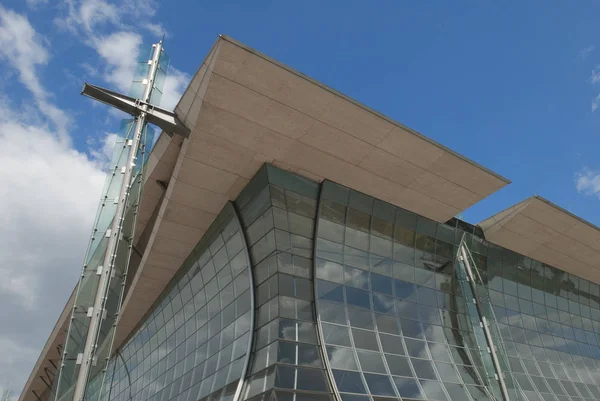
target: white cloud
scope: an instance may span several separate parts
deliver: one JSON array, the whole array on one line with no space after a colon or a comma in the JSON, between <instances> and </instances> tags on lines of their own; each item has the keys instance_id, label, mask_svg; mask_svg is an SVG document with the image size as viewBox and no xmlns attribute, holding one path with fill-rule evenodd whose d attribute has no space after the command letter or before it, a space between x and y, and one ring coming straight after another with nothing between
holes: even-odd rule
<instances>
[{"instance_id":1,"label":"white cloud","mask_svg":"<svg viewBox=\"0 0 600 401\"><path fill-rule=\"evenodd\" d=\"M88 64L83 64L82 68L91 76L100 75L107 84L114 86L117 90L125 93L129 91L134 74L139 59L143 38L134 27L123 23L126 20L137 20L137 28L145 30L158 37L163 35L167 30L159 23L150 20L156 14L157 4L151 0L124 0L117 6L104 0L67 0L68 8L67 16L59 24L73 31L81 30L83 42L94 49L101 59L97 67L92 67ZM166 109L173 110L191 79L189 75L171 66L164 85L161 106ZM103 33L108 29L99 29L104 24L118 29L110 33Z\"/></svg>"},{"instance_id":2,"label":"white cloud","mask_svg":"<svg viewBox=\"0 0 600 401\"><path fill-rule=\"evenodd\" d=\"M77 33L80 28L90 33L98 25L110 22L115 24L119 22L120 14L118 6L102 0L85 0L81 1L73 0L65 0L67 11L65 16L59 18L55 18L54 22L59 27Z\"/></svg>"},{"instance_id":3,"label":"white cloud","mask_svg":"<svg viewBox=\"0 0 600 401\"><path fill-rule=\"evenodd\" d=\"M44 86L40 71L49 61L49 46L36 31L25 16L0 6L0 59L19 73L15 75L36 101L25 103L17 110L7 95L0 95L0 220L0 285L0 379L10 383L17 396L78 278L105 175L98 160L72 148L69 131L72 127L64 111L53 102L54 97Z\"/></svg>"},{"instance_id":4,"label":"white cloud","mask_svg":"<svg viewBox=\"0 0 600 401\"><path fill-rule=\"evenodd\" d=\"M587 195L597 196L600 198L600 171L594 171L588 168L584 168L584 169L576 174L575 179L576 188L579 193Z\"/></svg>"},{"instance_id":5,"label":"white cloud","mask_svg":"<svg viewBox=\"0 0 600 401\"><path fill-rule=\"evenodd\" d=\"M591 45L584 48L579 52L578 57L582 60L586 60L591 53L592 52L594 51L595 47L594 45Z\"/></svg>"},{"instance_id":6,"label":"white cloud","mask_svg":"<svg viewBox=\"0 0 600 401\"><path fill-rule=\"evenodd\" d=\"M113 85L120 91L126 93L128 93L140 55L142 40L140 35L136 33L124 31L120 31L99 39L95 43L95 48L105 64L103 76L105 81ZM189 75L171 66L164 84L163 93L160 106L166 109L173 110L185 90L191 79Z\"/></svg>"},{"instance_id":7,"label":"white cloud","mask_svg":"<svg viewBox=\"0 0 600 401\"><path fill-rule=\"evenodd\" d=\"M592 71L592 73L590 77L590 81L594 84L596 84L600 82L600 66L596 66Z\"/></svg>"},{"instance_id":8,"label":"white cloud","mask_svg":"<svg viewBox=\"0 0 600 401\"><path fill-rule=\"evenodd\" d=\"M591 107L593 112L597 110L600 105L600 95L599 95L592 101L592 105Z\"/></svg>"},{"instance_id":9,"label":"white cloud","mask_svg":"<svg viewBox=\"0 0 600 401\"><path fill-rule=\"evenodd\" d=\"M0 358L0 372L21 372L29 368L24 362L29 359L35 360L39 351L35 349L18 343L5 338L0 338L0 354L6 357ZM16 387L19 383L13 374L7 374L9 375L0 376L0 397L4 396L6 391L10 391L9 400L16 401L19 394L19 389ZM24 358L16 357L17 353L13 351L18 347L22 347L18 349Z\"/></svg>"},{"instance_id":10,"label":"white cloud","mask_svg":"<svg viewBox=\"0 0 600 401\"><path fill-rule=\"evenodd\" d=\"M0 121L0 183L0 277L4 278L0 283L0 354L4 355L0 362L0 377L8 377L18 392L24 383L51 329L78 277L105 176L96 161L73 149L54 132L15 120ZM43 329L31 330L32 324ZM5 348L1 344L14 344ZM36 352L23 352L32 349Z\"/></svg>"},{"instance_id":11,"label":"white cloud","mask_svg":"<svg viewBox=\"0 0 600 401\"><path fill-rule=\"evenodd\" d=\"M113 26L132 27L131 21L143 25L150 22L148 20L155 15L158 6L156 2L152 0L123 0L119 1L93 0L65 0L66 12L64 16L54 19L54 23L59 27L74 32L85 31L91 38L97 29L104 26Z\"/></svg>"},{"instance_id":12,"label":"white cloud","mask_svg":"<svg viewBox=\"0 0 600 401\"><path fill-rule=\"evenodd\" d=\"M188 74L178 70L174 67L170 67L165 81L163 90L164 92L161 101L160 107L169 110L174 110L174 109L188 85L191 78Z\"/></svg>"},{"instance_id":13,"label":"white cloud","mask_svg":"<svg viewBox=\"0 0 600 401\"><path fill-rule=\"evenodd\" d=\"M125 31L120 31L106 36L95 41L94 47L102 59L105 65L103 77L106 82L112 84L120 91L126 93L129 91L140 54L142 39L140 35L136 33ZM160 106L166 109L173 110L185 90L191 79L189 75L171 66L164 84L163 93Z\"/></svg>"},{"instance_id":14,"label":"white cloud","mask_svg":"<svg viewBox=\"0 0 600 401\"><path fill-rule=\"evenodd\" d=\"M0 4L0 46L2 50L0 57L18 71L20 81L32 94L40 111L51 121L64 141L69 121L66 113L53 105L49 100L50 96L43 87L39 78L38 67L48 64L49 54L42 38L33 28L26 17L11 10L5 9Z\"/></svg>"},{"instance_id":15,"label":"white cloud","mask_svg":"<svg viewBox=\"0 0 600 401\"><path fill-rule=\"evenodd\" d=\"M42 5L44 5L48 4L48 0L26 0L26 2L27 6L31 9L36 10Z\"/></svg>"},{"instance_id":16,"label":"white cloud","mask_svg":"<svg viewBox=\"0 0 600 401\"><path fill-rule=\"evenodd\" d=\"M115 145L119 136L115 133L106 133L104 137L99 142L89 137L87 143L89 147L89 153L98 166L103 169L106 169L108 166L112 157Z\"/></svg>"},{"instance_id":17,"label":"white cloud","mask_svg":"<svg viewBox=\"0 0 600 401\"><path fill-rule=\"evenodd\" d=\"M132 81L139 54L139 49L142 42L141 36L136 33L124 31L120 31L111 34L94 41L94 47L105 65L103 77L106 82L113 85L122 92L127 93Z\"/></svg>"},{"instance_id":18,"label":"white cloud","mask_svg":"<svg viewBox=\"0 0 600 401\"><path fill-rule=\"evenodd\" d=\"M103 171L117 136L113 133L105 133L89 143L91 149L77 150L72 147L70 132L74 126L49 90L44 86L43 69L50 62L52 47L36 31L25 16L0 6L0 61L9 65L13 80L18 79L31 94L35 102L25 102L17 108L10 102L18 102L0 94L0 234L0 287L0 379L9 381L17 396L78 278L105 176ZM108 84L124 92L128 91L140 51L142 37L134 28L156 33L164 28L151 20L156 10L156 3L146 0L124 0L119 3L102 0L64 0L66 13L59 24L96 52L99 60L73 60L91 75L99 76ZM183 72L172 67L165 84L162 106L173 109L191 77ZM27 0L34 6L43 4L45 0ZM33 323L37 329L31 330Z\"/></svg>"},{"instance_id":19,"label":"white cloud","mask_svg":"<svg viewBox=\"0 0 600 401\"><path fill-rule=\"evenodd\" d=\"M169 35L166 30L161 24L157 23L147 23L142 26L147 30L147 31L158 38L160 38L164 35L166 37L170 36Z\"/></svg>"}]
</instances>

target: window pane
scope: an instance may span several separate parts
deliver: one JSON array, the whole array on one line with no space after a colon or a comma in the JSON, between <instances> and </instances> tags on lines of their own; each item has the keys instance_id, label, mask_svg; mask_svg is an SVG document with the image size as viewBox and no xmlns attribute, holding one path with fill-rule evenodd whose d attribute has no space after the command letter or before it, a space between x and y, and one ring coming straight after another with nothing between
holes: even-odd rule
<instances>
[{"instance_id":1,"label":"window pane","mask_svg":"<svg viewBox=\"0 0 600 401\"><path fill-rule=\"evenodd\" d=\"M369 350L378 351L379 349L375 332L363 330L356 329L352 329L352 333L355 347L359 349L364 349Z\"/></svg>"},{"instance_id":2,"label":"window pane","mask_svg":"<svg viewBox=\"0 0 600 401\"><path fill-rule=\"evenodd\" d=\"M342 392L348 392L365 394L366 392L361 378L359 372L354 372L339 370L333 370L333 375L339 391Z\"/></svg>"},{"instance_id":3,"label":"window pane","mask_svg":"<svg viewBox=\"0 0 600 401\"><path fill-rule=\"evenodd\" d=\"M421 392L416 380L411 378L399 377L394 377L393 379L397 389L400 396L404 398L409 398L422 399L424 398ZM460 401L464 401L464 399Z\"/></svg>"},{"instance_id":4,"label":"window pane","mask_svg":"<svg viewBox=\"0 0 600 401\"><path fill-rule=\"evenodd\" d=\"M362 370L365 371L379 373L386 373L384 365L381 354L372 352L357 350L357 354L360 364Z\"/></svg>"},{"instance_id":5,"label":"window pane","mask_svg":"<svg viewBox=\"0 0 600 401\"><path fill-rule=\"evenodd\" d=\"M394 396L395 394L389 379L388 376L386 376L366 373L364 374L367 385L371 394L375 395L390 396Z\"/></svg>"},{"instance_id":6,"label":"window pane","mask_svg":"<svg viewBox=\"0 0 600 401\"><path fill-rule=\"evenodd\" d=\"M358 370L353 350L350 348L327 346L327 352L330 364L332 369L339 369Z\"/></svg>"},{"instance_id":7,"label":"window pane","mask_svg":"<svg viewBox=\"0 0 600 401\"><path fill-rule=\"evenodd\" d=\"M389 368L392 375L395 375L411 377L413 376L408 360L406 357L397 356L397 355L386 354L385 357Z\"/></svg>"}]
</instances>

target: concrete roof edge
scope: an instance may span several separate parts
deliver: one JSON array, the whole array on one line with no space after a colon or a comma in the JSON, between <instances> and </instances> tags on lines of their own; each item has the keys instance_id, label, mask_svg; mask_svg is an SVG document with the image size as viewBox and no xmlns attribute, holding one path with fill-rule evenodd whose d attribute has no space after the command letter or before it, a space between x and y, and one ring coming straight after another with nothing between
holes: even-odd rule
<instances>
[{"instance_id":1,"label":"concrete roof edge","mask_svg":"<svg viewBox=\"0 0 600 401\"><path fill-rule=\"evenodd\" d=\"M515 208L526 203L527 202L533 199L534 199L535 196L530 196L530 197L523 199L523 200L504 208L499 211L476 223L478 226L483 223L489 220L494 218L498 215L505 212Z\"/></svg>"},{"instance_id":2,"label":"concrete roof edge","mask_svg":"<svg viewBox=\"0 0 600 401\"><path fill-rule=\"evenodd\" d=\"M75 298L78 286L76 285L66 302L65 305L48 337L47 341L42 349L22 390L18 400L22 401L27 394L27 390L32 384L33 380L37 378L37 374L43 362L48 359L47 356L50 349L55 340L58 333L62 328L66 320L70 318L72 310L72 306L71 301Z\"/></svg>"},{"instance_id":3,"label":"concrete roof edge","mask_svg":"<svg viewBox=\"0 0 600 401\"><path fill-rule=\"evenodd\" d=\"M600 227L599 227L588 221L580 217L558 205L547 199L543 197L538 195L534 195L529 199L536 199L541 201L545 203L563 213L581 222L598 231L600 231Z\"/></svg>"},{"instance_id":4,"label":"concrete roof edge","mask_svg":"<svg viewBox=\"0 0 600 401\"><path fill-rule=\"evenodd\" d=\"M332 88L264 54L224 34L220 34L218 38L227 41L243 49L300 77L330 92L335 95L340 97L349 102L356 105L380 118L381 118L396 126L405 130L437 147L486 172L509 185L512 181L447 147L410 128L371 108Z\"/></svg>"}]
</instances>

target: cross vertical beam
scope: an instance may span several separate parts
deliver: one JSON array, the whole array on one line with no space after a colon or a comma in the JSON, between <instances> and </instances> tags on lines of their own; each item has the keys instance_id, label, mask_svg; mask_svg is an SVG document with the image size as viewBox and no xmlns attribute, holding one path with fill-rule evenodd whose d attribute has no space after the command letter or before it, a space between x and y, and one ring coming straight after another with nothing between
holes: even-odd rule
<instances>
[{"instance_id":1,"label":"cross vertical beam","mask_svg":"<svg viewBox=\"0 0 600 401\"><path fill-rule=\"evenodd\" d=\"M146 117L148 113L150 97L154 86L154 82L162 49L162 40L154 46L154 50L146 85L143 96L139 103L139 110L136 114L135 130L129 150L123 178L119 193L117 209L110 228L110 236L104 256L102 266L105 267L101 273L95 297L82 356L81 364L73 392L73 401L83 401L94 359L98 346L98 341L106 300L108 296L110 280L113 270L124 219L134 171L143 131L146 124Z\"/></svg>"}]
</instances>

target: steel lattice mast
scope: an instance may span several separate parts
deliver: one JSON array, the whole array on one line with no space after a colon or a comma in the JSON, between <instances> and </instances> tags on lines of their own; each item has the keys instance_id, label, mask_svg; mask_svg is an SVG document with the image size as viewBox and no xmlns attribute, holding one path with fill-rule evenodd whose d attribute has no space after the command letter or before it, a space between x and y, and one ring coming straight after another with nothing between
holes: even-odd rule
<instances>
[{"instance_id":1,"label":"steel lattice mast","mask_svg":"<svg viewBox=\"0 0 600 401\"><path fill-rule=\"evenodd\" d=\"M135 224L136 209L143 183L141 178L142 170L138 156L145 149L143 144L148 123L155 124L167 132L187 136L190 132L178 119L174 113L151 105L151 101L163 51L162 41L153 45L151 58L145 62L149 67L146 77L141 80L144 88L140 98L131 97L85 83L82 94L131 114L135 119L123 141L121 153L117 155L111 177L107 177L107 183L79 284L60 370L55 385L57 401L83 401L90 382L93 377L92 372L98 362L98 355L110 356L114 331L118 318L125 282L120 283L120 289L115 292L115 285L110 283L117 270L124 279L126 275ZM103 226L103 222L113 209L104 210L108 202L115 204L114 215L108 216L112 221ZM107 306L110 302L113 320L107 324ZM130 196L136 184L138 197L131 201ZM97 243L96 231L104 231L102 240ZM124 227L130 236L124 240ZM160 73L166 75L166 69Z\"/></svg>"}]
</instances>

